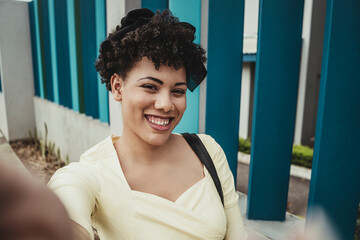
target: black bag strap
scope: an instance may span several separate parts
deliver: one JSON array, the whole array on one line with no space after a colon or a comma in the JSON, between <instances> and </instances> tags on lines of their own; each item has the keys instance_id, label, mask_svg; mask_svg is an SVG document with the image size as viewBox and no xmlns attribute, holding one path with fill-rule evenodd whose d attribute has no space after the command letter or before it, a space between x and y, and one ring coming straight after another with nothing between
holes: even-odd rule
<instances>
[{"instance_id":1,"label":"black bag strap","mask_svg":"<svg viewBox=\"0 0 360 240\"><path fill-rule=\"evenodd\" d=\"M213 180L221 200L221 201L224 206L224 202L223 193L220 181L218 177L216 169L212 160L208 152L200 139L197 134L191 133L193 134L186 133L182 133L182 135L204 165L210 174Z\"/></svg>"}]
</instances>

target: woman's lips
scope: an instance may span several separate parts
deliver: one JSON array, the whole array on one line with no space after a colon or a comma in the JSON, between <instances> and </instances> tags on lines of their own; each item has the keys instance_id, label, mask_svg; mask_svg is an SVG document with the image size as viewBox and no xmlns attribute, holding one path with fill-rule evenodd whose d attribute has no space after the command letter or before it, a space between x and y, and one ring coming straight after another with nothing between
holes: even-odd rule
<instances>
[{"instance_id":1,"label":"woman's lips","mask_svg":"<svg viewBox=\"0 0 360 240\"><path fill-rule=\"evenodd\" d=\"M153 129L161 131L166 131L170 129L171 125L171 120L174 118L170 117L162 117L151 115L145 115L145 117L147 120L149 124Z\"/></svg>"}]
</instances>

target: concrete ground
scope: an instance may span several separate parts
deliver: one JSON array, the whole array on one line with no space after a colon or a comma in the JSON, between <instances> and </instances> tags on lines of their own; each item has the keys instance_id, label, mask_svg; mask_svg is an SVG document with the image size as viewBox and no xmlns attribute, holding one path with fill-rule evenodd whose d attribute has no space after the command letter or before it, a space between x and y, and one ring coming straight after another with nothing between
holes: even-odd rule
<instances>
[{"instance_id":1,"label":"concrete ground","mask_svg":"<svg viewBox=\"0 0 360 240\"><path fill-rule=\"evenodd\" d=\"M23 172L24 174L28 174L28 172L25 167L21 161L14 152L1 132L0 130L0 164L2 164L10 166L14 168L19 171Z\"/></svg>"},{"instance_id":2,"label":"concrete ground","mask_svg":"<svg viewBox=\"0 0 360 240\"><path fill-rule=\"evenodd\" d=\"M306 215L308 196L309 187L310 181L306 179L304 179L297 177L291 176L289 186L288 203L288 207L287 211L303 219ZM239 162L237 172L237 190L247 195L248 187L249 165L245 163Z\"/></svg>"}]
</instances>

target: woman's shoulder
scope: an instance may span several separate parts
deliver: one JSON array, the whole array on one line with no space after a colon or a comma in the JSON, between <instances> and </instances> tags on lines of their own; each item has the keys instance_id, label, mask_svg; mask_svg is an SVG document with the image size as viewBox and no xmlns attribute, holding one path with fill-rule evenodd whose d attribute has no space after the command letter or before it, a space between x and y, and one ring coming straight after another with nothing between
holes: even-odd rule
<instances>
[{"instance_id":1,"label":"woman's shoulder","mask_svg":"<svg viewBox=\"0 0 360 240\"><path fill-rule=\"evenodd\" d=\"M209 142L216 142L214 139L214 138L207 134L201 133L199 133L197 134L200 139L204 142L206 143Z\"/></svg>"},{"instance_id":2,"label":"woman's shoulder","mask_svg":"<svg viewBox=\"0 0 360 240\"><path fill-rule=\"evenodd\" d=\"M104 153L108 151L112 145L112 140L111 136L110 136L100 142L89 149L81 155L79 161L73 162L66 166L56 171L50 182L52 182L55 180L61 179L61 181L74 181L82 179L84 181L101 182L101 169L100 165L102 161Z\"/></svg>"},{"instance_id":3,"label":"woman's shoulder","mask_svg":"<svg viewBox=\"0 0 360 240\"><path fill-rule=\"evenodd\" d=\"M215 139L209 135L205 134L197 134L200 139L208 151L210 155L214 154L218 151L220 151L222 150L221 146L217 143Z\"/></svg>"},{"instance_id":4,"label":"woman's shoulder","mask_svg":"<svg viewBox=\"0 0 360 240\"><path fill-rule=\"evenodd\" d=\"M209 135L205 134L197 134L204 145L210 156L218 172L223 172L225 168L226 170L227 161L226 156L222 148L219 143L217 143L215 139Z\"/></svg>"},{"instance_id":5,"label":"woman's shoulder","mask_svg":"<svg viewBox=\"0 0 360 240\"><path fill-rule=\"evenodd\" d=\"M196 135L197 135L205 147L211 157L218 152L223 150L222 149L221 146L217 143L215 139L209 135L201 133L197 133ZM178 135L179 138L182 134L175 134Z\"/></svg>"},{"instance_id":6,"label":"woman's shoulder","mask_svg":"<svg viewBox=\"0 0 360 240\"><path fill-rule=\"evenodd\" d=\"M94 163L100 161L98 160L104 157L104 153L110 153L113 147L112 142L112 136L108 136L108 137L98 143L86 151L80 156L80 161L78 162L83 162L83 161L87 162L91 163L90 162Z\"/></svg>"},{"instance_id":7,"label":"woman's shoulder","mask_svg":"<svg viewBox=\"0 0 360 240\"><path fill-rule=\"evenodd\" d=\"M205 147L214 164L217 170L218 169L222 167L222 166L226 161L226 157L222 148L216 141L214 138L209 135L201 133L200 134L196 134L199 138Z\"/></svg>"}]
</instances>

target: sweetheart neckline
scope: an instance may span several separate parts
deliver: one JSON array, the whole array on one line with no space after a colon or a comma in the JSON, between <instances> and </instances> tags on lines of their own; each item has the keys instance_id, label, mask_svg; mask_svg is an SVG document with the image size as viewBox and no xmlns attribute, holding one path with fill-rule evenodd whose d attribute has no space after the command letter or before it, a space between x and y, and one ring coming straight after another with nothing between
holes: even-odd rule
<instances>
[{"instance_id":1,"label":"sweetheart neckline","mask_svg":"<svg viewBox=\"0 0 360 240\"><path fill-rule=\"evenodd\" d=\"M206 179L207 175L206 167L202 164L203 166L203 172L204 177L200 179L200 180L193 184L178 196L175 201L173 201L164 197L160 196L156 194L142 191L135 190L131 189L131 188L126 178L122 168L114 145L112 139L112 135L110 139L111 140L112 150L114 154L114 158L116 159L116 165L119 169L119 171L121 176L124 180L128 189L133 193L136 193L148 195L165 200L172 203L177 203L179 199L181 199L183 195L184 195L193 188L198 185Z\"/></svg>"}]
</instances>

